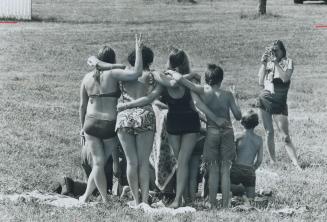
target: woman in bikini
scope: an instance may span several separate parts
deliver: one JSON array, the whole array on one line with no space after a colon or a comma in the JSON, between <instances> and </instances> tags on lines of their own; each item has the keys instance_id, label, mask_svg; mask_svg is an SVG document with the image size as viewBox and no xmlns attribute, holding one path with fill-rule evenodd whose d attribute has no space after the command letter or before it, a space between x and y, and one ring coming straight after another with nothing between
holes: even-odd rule
<instances>
[{"instance_id":1,"label":"woman in bikini","mask_svg":"<svg viewBox=\"0 0 327 222\"><path fill-rule=\"evenodd\" d=\"M259 96L258 101L259 111L266 133L266 144L272 161L276 162L275 151L273 119L274 119L279 129L283 136L283 141L287 152L294 165L299 169L302 169L299 165L295 147L294 146L289 135L287 97L290 86L291 80L290 80L294 69L294 65L292 59L286 57L286 50L284 44L279 39L270 46L266 48L266 51L262 57L261 62L262 63L258 73L259 79L259 85L264 88Z\"/></svg>"},{"instance_id":2,"label":"woman in bikini","mask_svg":"<svg viewBox=\"0 0 327 222\"><path fill-rule=\"evenodd\" d=\"M93 163L92 171L88 179L87 188L84 194L79 198L81 202L86 202L95 188L98 188L103 202L107 202L106 194L107 192L107 184L104 171L105 163L117 144L115 129L117 112L116 109L117 101L120 94L118 81L134 80L141 76L143 67L141 52L142 43L140 38L136 38L136 60L134 69L122 69L126 66L115 64L116 60L115 52L107 46L102 48L99 52L97 57L91 57L88 61L89 65L97 67L95 70L85 75L80 88L80 120L82 129L81 134L85 140L85 145L91 152ZM100 71L98 67L102 66L106 71Z\"/></svg>"},{"instance_id":3,"label":"woman in bikini","mask_svg":"<svg viewBox=\"0 0 327 222\"><path fill-rule=\"evenodd\" d=\"M149 48L144 46L142 50L143 68L144 69L141 77L133 81L122 81L120 85L122 94L118 102L117 107L118 111L116 127L117 134L126 156L127 164L127 177L134 201L135 206L142 202L148 204L150 174L149 159L152 149L155 130L155 115L151 103L161 91L160 85L156 85L151 71L150 70L150 65L152 64L154 55L152 50ZM131 66L135 66L135 50L128 56L128 60ZM139 105L132 105L137 100ZM139 195L139 188L141 191L141 199ZM145 98L148 94L153 96Z\"/></svg>"}]
</instances>

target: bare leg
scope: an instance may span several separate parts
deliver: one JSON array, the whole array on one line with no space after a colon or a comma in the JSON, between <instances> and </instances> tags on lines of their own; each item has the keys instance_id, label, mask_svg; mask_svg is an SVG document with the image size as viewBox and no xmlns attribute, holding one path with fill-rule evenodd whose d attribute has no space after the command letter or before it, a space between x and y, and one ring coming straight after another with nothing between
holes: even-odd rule
<instances>
[{"instance_id":1,"label":"bare leg","mask_svg":"<svg viewBox=\"0 0 327 222\"><path fill-rule=\"evenodd\" d=\"M223 160L221 166L221 176L222 184L221 182L222 198L222 206L223 208L227 208L229 207L230 197L230 186L231 188L230 181L230 173L231 161L225 160Z\"/></svg>"},{"instance_id":2,"label":"bare leg","mask_svg":"<svg viewBox=\"0 0 327 222\"><path fill-rule=\"evenodd\" d=\"M197 133L191 133L187 134L182 135L180 150L178 156L177 182L176 195L174 202L168 207L175 208L177 208L181 206L182 201L182 197L184 190L185 186L186 186L189 173L189 171L188 167L190 158L192 153L195 146L198 135Z\"/></svg>"},{"instance_id":3,"label":"bare leg","mask_svg":"<svg viewBox=\"0 0 327 222\"><path fill-rule=\"evenodd\" d=\"M154 133L153 131L147 131L136 136L137 151L138 159L138 164L139 166L138 173L140 185L141 190L142 202L148 204L149 190L150 174L149 157L151 153L153 145Z\"/></svg>"},{"instance_id":4,"label":"bare leg","mask_svg":"<svg viewBox=\"0 0 327 222\"><path fill-rule=\"evenodd\" d=\"M114 137L109 139L103 140L105 157L106 158L105 169L104 167L107 183L107 193L109 189L110 190L112 191L113 183L113 159L111 158L113 149L116 149L118 145L117 137Z\"/></svg>"},{"instance_id":5,"label":"bare leg","mask_svg":"<svg viewBox=\"0 0 327 222\"><path fill-rule=\"evenodd\" d=\"M217 206L217 195L219 183L219 163L218 161L208 162L209 178L208 178L209 196L209 201L211 205L211 208Z\"/></svg>"},{"instance_id":6,"label":"bare leg","mask_svg":"<svg viewBox=\"0 0 327 222\"><path fill-rule=\"evenodd\" d=\"M181 137L180 135L176 135L168 134L168 141L169 145L173 151L176 158L177 159L178 159L179 151L180 151L181 141Z\"/></svg>"},{"instance_id":7,"label":"bare leg","mask_svg":"<svg viewBox=\"0 0 327 222\"><path fill-rule=\"evenodd\" d=\"M188 182L189 191L188 195L190 199L190 200L192 203L195 199L198 188L198 177L200 162L200 155L193 155L191 156L191 160L189 163L189 184Z\"/></svg>"},{"instance_id":8,"label":"bare leg","mask_svg":"<svg viewBox=\"0 0 327 222\"><path fill-rule=\"evenodd\" d=\"M100 139L90 135L86 134L85 133L87 149L90 149L92 157L93 163L92 171L89 177L85 194L80 197L80 201L85 203L94 190L96 186L97 187L99 191L102 198L103 202L107 202L107 196L106 198L107 190L107 183L105 175L104 168L106 161L104 150L103 142Z\"/></svg>"},{"instance_id":9,"label":"bare leg","mask_svg":"<svg viewBox=\"0 0 327 222\"><path fill-rule=\"evenodd\" d=\"M136 146L136 141L135 136L127 133L121 130L118 131L118 136L123 149L126 157L127 163L127 171L126 169L127 178L129 185L131 189L134 200L136 205L140 204L139 195L139 188L138 167L138 162Z\"/></svg>"},{"instance_id":10,"label":"bare leg","mask_svg":"<svg viewBox=\"0 0 327 222\"><path fill-rule=\"evenodd\" d=\"M266 135L266 140L265 140L267 148L268 148L269 154L272 162L275 163L276 161L275 149L274 136L274 132L272 116L271 114L261 109L259 109L259 112L262 120Z\"/></svg>"},{"instance_id":11,"label":"bare leg","mask_svg":"<svg viewBox=\"0 0 327 222\"><path fill-rule=\"evenodd\" d=\"M284 142L286 150L292 162L297 168L297 169L301 170L301 168L298 162L298 159L296 154L296 150L293 144L289 135L289 131L288 122L287 116L283 115L274 115L276 122L277 123L281 133L282 133L283 142Z\"/></svg>"}]
</instances>

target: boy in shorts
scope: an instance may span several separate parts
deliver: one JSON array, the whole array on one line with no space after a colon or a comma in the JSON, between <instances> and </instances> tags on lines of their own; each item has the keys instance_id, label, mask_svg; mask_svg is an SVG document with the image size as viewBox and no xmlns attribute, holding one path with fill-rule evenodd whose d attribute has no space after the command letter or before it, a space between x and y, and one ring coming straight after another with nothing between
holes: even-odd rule
<instances>
[{"instance_id":1,"label":"boy in shorts","mask_svg":"<svg viewBox=\"0 0 327 222\"><path fill-rule=\"evenodd\" d=\"M258 135L254 133L254 129L258 124L258 114L251 110L242 117L241 122L245 129L245 131L236 138L236 153L237 153L235 161L233 162L230 174L231 179L231 183L237 185L242 184L244 187L246 196L243 196L246 204L248 204L254 200L255 194L255 179L256 181L255 170L261 165L263 157L263 142L262 138Z\"/></svg>"},{"instance_id":2,"label":"boy in shorts","mask_svg":"<svg viewBox=\"0 0 327 222\"><path fill-rule=\"evenodd\" d=\"M203 156L204 160L208 166L209 180L208 179L209 191L209 197L210 207L213 207L217 205L217 201L216 197L218 192L219 178L221 172L222 204L222 208L228 208L230 200L230 169L232 161L235 158L236 150L234 139L234 134L231 122L230 113L231 110L236 120L240 120L242 116L241 111L236 101L232 92L220 89L223 78L223 70L218 66L214 64L209 64L205 73L205 82L204 86L195 84L189 81L177 72L172 71L168 71L178 83L183 85L198 94L204 103L215 116L225 120L220 123L212 119L207 114L207 133L204 148Z\"/></svg>"}]
</instances>

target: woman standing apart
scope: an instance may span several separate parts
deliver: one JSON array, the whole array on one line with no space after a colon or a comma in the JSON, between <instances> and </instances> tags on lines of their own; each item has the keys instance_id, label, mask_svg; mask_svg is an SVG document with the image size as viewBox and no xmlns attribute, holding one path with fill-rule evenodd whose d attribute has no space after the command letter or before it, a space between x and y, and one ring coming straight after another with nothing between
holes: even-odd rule
<instances>
[{"instance_id":1,"label":"woman standing apart","mask_svg":"<svg viewBox=\"0 0 327 222\"><path fill-rule=\"evenodd\" d=\"M80 120L82 129L81 134L85 140L85 146L91 151L93 165L92 170L87 183L87 188L84 194L79 198L81 202L86 202L96 187L98 188L103 202L107 202L106 194L107 192L107 184L104 171L105 164L112 151L117 145L115 128L117 112L116 110L117 100L120 95L118 80L131 80L136 79L142 75L142 71L141 44L141 40L136 38L136 65L134 69L126 70L122 69L126 66L120 65L115 65L116 59L114 50L106 46L99 51L97 58L92 57L87 61L90 65L98 67L101 63L105 63L107 71L101 71L97 69L85 75L80 88Z\"/></svg>"},{"instance_id":2,"label":"woman standing apart","mask_svg":"<svg viewBox=\"0 0 327 222\"><path fill-rule=\"evenodd\" d=\"M290 86L292 73L293 75L294 65L292 59L286 57L286 50L284 45L281 40L277 40L271 46L266 48L266 51L262 57L261 61L262 63L258 73L259 79L259 85L265 88L259 96L258 103L260 116L261 116L266 134L266 143L272 162L276 161L274 137L273 118L282 134L283 141L287 152L294 165L299 169L302 169L299 165L295 147L294 146L289 135L289 131L287 97Z\"/></svg>"}]
</instances>

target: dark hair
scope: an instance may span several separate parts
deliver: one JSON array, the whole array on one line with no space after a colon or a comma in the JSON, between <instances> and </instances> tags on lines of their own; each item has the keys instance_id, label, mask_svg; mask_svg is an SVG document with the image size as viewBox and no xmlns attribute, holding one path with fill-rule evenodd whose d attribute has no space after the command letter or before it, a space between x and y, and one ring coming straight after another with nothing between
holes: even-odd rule
<instances>
[{"instance_id":1,"label":"dark hair","mask_svg":"<svg viewBox=\"0 0 327 222\"><path fill-rule=\"evenodd\" d=\"M144 46L143 45L142 52L143 68L145 69L149 69L149 68L152 63L154 58L154 54L151 48ZM136 51L134 50L129 54L127 59L130 64L130 65L134 66L135 65L136 55Z\"/></svg>"},{"instance_id":2,"label":"dark hair","mask_svg":"<svg viewBox=\"0 0 327 222\"><path fill-rule=\"evenodd\" d=\"M286 50L284 45L282 41L281 40L277 40L273 42L273 49L277 46L279 48L280 48L283 54L283 57L282 58L286 57Z\"/></svg>"},{"instance_id":3,"label":"dark hair","mask_svg":"<svg viewBox=\"0 0 327 222\"><path fill-rule=\"evenodd\" d=\"M256 113L252 110L251 110L246 113L246 114L242 116L241 120L241 124L247 129L252 129L256 127L259 123L259 121L258 114Z\"/></svg>"},{"instance_id":4,"label":"dark hair","mask_svg":"<svg viewBox=\"0 0 327 222\"><path fill-rule=\"evenodd\" d=\"M173 48L168 57L168 61L167 68L171 70L175 70L182 74L186 74L190 73L190 69L189 60L187 55L183 50L175 48Z\"/></svg>"},{"instance_id":5,"label":"dark hair","mask_svg":"<svg viewBox=\"0 0 327 222\"><path fill-rule=\"evenodd\" d=\"M99 51L97 55L97 57L99 60L104 62L113 64L116 63L116 55L114 51L111 47L107 46L103 46Z\"/></svg>"},{"instance_id":6,"label":"dark hair","mask_svg":"<svg viewBox=\"0 0 327 222\"><path fill-rule=\"evenodd\" d=\"M207 69L207 71L205 73L205 82L209 85L214 85L218 83L222 82L224 74L222 68L214 64L208 64Z\"/></svg>"}]
</instances>

